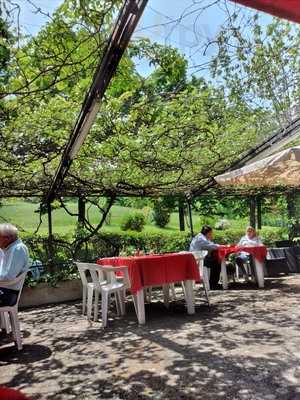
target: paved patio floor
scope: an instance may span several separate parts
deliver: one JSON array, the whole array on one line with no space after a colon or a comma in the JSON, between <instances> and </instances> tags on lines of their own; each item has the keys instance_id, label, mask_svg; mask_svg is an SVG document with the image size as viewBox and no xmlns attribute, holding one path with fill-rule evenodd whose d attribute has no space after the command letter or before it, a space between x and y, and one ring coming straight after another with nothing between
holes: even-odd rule
<instances>
[{"instance_id":1,"label":"paved patio floor","mask_svg":"<svg viewBox=\"0 0 300 400\"><path fill-rule=\"evenodd\" d=\"M176 399L285 400L300 400L300 275L266 280L266 289L258 290L249 284L234 284L227 292L215 291L211 295L212 306L210 311L198 295L196 312L195 316L188 316L183 302L173 303L167 311L159 300L146 307L147 325L138 327L132 304L127 304L127 315L123 318L116 317L112 309L108 328L103 330L99 322L90 326L80 312L80 303L69 303L27 310L20 312L24 339L24 350L18 353L9 343L0 348L0 384L21 389L33 399L81 399L110 399L121 400Z\"/></svg>"}]
</instances>

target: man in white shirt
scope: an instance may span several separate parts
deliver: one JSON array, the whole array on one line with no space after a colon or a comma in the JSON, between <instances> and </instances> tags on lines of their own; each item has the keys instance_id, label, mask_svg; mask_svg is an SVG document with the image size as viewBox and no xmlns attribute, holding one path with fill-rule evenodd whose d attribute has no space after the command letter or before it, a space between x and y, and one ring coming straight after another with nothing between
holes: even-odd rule
<instances>
[{"instance_id":1,"label":"man in white shirt","mask_svg":"<svg viewBox=\"0 0 300 400\"><path fill-rule=\"evenodd\" d=\"M19 283L12 285L6 285L4 281L11 281L24 272L28 270L29 263L29 259L27 247L23 243L18 237L18 230L13 224L0 224L0 246L1 250L0 259L0 306L11 306L15 304L18 296L19 291L21 288Z\"/></svg>"},{"instance_id":2,"label":"man in white shirt","mask_svg":"<svg viewBox=\"0 0 300 400\"><path fill-rule=\"evenodd\" d=\"M192 239L189 250L192 252L194 251L207 250L208 252L207 256L204 259L204 265L208 268L210 268L210 288L213 290L222 289L222 286L218 284L220 276L221 265L218 260L217 255L215 250L220 246L213 242L213 233L212 228L208 225L204 225L201 230L201 232Z\"/></svg>"}]
</instances>

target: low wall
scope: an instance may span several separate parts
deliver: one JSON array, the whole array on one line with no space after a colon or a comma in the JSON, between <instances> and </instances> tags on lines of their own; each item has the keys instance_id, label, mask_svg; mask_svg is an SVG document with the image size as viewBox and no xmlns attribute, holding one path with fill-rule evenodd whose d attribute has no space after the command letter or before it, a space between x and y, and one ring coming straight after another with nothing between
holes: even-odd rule
<instances>
[{"instance_id":1,"label":"low wall","mask_svg":"<svg viewBox=\"0 0 300 400\"><path fill-rule=\"evenodd\" d=\"M82 298L82 286L80 278L75 280L65 281L60 282L57 287L50 287L45 283L41 283L36 286L32 288L26 287L23 288L19 304L19 308L23 308L43 305L53 303L57 303L74 300L78 300Z\"/></svg>"}]
</instances>

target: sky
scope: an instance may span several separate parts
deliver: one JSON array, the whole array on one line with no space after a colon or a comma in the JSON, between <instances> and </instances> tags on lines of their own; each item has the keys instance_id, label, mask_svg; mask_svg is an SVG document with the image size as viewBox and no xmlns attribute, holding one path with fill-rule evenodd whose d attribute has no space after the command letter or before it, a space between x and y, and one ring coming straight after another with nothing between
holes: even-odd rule
<instances>
[{"instance_id":1,"label":"sky","mask_svg":"<svg viewBox=\"0 0 300 400\"><path fill-rule=\"evenodd\" d=\"M209 61L215 50L213 46L209 46L204 56L203 51L203 47L207 42L215 37L226 17L226 6L232 11L236 7L238 11L241 6L237 6L230 2L223 0L217 5L207 8L204 12L200 12L200 7L212 3L212 0L149 0L140 22L134 34L134 37L147 37L159 43L175 46L186 57L189 63L189 74L197 73L200 65ZM47 13L51 14L62 2L62 0L14 0L21 6L20 19L20 25L25 32L32 35L36 34L49 19L41 13ZM150 69L145 63L141 62L138 68L145 76ZM37 6L42 12L37 12ZM264 17L266 21L269 17ZM249 10L249 13L254 12Z\"/></svg>"}]
</instances>

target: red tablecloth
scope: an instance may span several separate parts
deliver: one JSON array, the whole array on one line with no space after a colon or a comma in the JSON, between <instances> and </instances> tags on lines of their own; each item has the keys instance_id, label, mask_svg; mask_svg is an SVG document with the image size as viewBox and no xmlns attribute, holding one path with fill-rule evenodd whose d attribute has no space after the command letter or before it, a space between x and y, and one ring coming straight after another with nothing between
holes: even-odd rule
<instances>
[{"instance_id":1,"label":"red tablecloth","mask_svg":"<svg viewBox=\"0 0 300 400\"><path fill-rule=\"evenodd\" d=\"M228 255L232 253L238 253L243 251L248 253L250 254L259 261L262 262L265 260L267 254L267 250L266 246L254 246L256 247L248 246L243 246L231 245L229 246L220 246L217 250L216 249L219 260L221 261Z\"/></svg>"},{"instance_id":2,"label":"red tablecloth","mask_svg":"<svg viewBox=\"0 0 300 400\"><path fill-rule=\"evenodd\" d=\"M0 387L0 400L29 400L29 398L27 397L19 391L18 391L14 389L4 387Z\"/></svg>"},{"instance_id":3,"label":"red tablecloth","mask_svg":"<svg viewBox=\"0 0 300 400\"><path fill-rule=\"evenodd\" d=\"M192 280L199 281L200 279L199 270L194 256L191 254L172 253L174 254L155 255L124 257L120 257L99 259L97 263L101 265L123 266L127 266L131 283L131 291L134 295L139 290L146 286L158 286L167 283L172 283L187 280Z\"/></svg>"}]
</instances>

